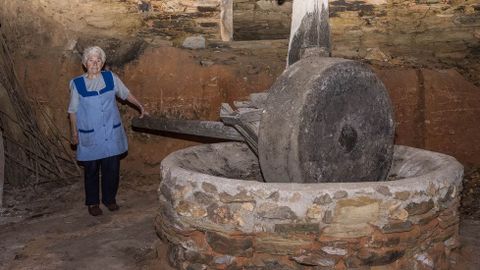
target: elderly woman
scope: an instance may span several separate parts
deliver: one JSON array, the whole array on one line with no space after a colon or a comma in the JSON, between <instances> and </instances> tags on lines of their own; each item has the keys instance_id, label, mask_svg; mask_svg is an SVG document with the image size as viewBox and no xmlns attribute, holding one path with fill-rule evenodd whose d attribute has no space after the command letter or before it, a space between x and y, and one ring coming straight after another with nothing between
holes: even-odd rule
<instances>
[{"instance_id":1,"label":"elderly woman","mask_svg":"<svg viewBox=\"0 0 480 270\"><path fill-rule=\"evenodd\" d=\"M101 190L102 194L101 201L111 212L119 209L116 198L119 182L119 176L120 156L126 152L128 148L126 135L121 120L115 97L128 101L137 107L141 113L140 118L147 114L144 108L123 83L112 71L102 71L106 58L105 52L97 45L84 50L82 63L88 72L71 80L70 85L71 98L68 110L71 128L72 144L77 145L77 159L84 166L85 194L86 198L85 202L88 208L88 212L93 216L97 216L103 213L99 206L100 202L99 195L99 172L101 172Z\"/></svg>"}]
</instances>

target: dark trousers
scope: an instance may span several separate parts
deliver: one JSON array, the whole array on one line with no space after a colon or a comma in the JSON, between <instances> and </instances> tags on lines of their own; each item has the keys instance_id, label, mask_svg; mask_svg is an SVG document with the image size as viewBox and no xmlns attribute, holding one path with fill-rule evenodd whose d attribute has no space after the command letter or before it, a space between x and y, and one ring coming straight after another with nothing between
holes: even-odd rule
<instances>
[{"instance_id":1,"label":"dark trousers","mask_svg":"<svg viewBox=\"0 0 480 270\"><path fill-rule=\"evenodd\" d=\"M101 181L102 203L106 205L113 203L116 203L116 196L119 184L120 155L119 157L118 155L97 160L82 162L85 170L84 178L85 184L86 205L94 205L99 204L99 174L101 171Z\"/></svg>"}]
</instances>

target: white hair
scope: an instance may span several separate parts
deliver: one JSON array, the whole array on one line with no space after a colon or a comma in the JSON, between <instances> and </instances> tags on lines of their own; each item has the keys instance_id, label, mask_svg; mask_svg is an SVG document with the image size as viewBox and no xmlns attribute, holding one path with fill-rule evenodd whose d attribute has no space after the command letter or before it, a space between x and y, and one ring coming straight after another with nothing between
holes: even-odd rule
<instances>
[{"instance_id":1,"label":"white hair","mask_svg":"<svg viewBox=\"0 0 480 270\"><path fill-rule=\"evenodd\" d=\"M82 56L82 64L86 66L86 63L88 59L90 56L95 54L97 55L101 58L102 62L102 64L105 64L106 59L106 55L102 48L101 48L97 46L92 46L85 49Z\"/></svg>"}]
</instances>

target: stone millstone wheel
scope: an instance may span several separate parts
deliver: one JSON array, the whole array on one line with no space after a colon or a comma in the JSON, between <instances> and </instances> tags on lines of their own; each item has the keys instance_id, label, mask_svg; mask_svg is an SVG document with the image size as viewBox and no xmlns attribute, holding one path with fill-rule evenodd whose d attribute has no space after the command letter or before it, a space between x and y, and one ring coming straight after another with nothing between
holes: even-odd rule
<instances>
[{"instance_id":1,"label":"stone millstone wheel","mask_svg":"<svg viewBox=\"0 0 480 270\"><path fill-rule=\"evenodd\" d=\"M391 104L385 87L369 67L364 64L350 60L334 58L307 57L292 65L281 75L270 89L260 124L258 144L260 166L266 182L298 182L302 183L384 181L387 176L392 162L393 150L394 126Z\"/></svg>"}]
</instances>

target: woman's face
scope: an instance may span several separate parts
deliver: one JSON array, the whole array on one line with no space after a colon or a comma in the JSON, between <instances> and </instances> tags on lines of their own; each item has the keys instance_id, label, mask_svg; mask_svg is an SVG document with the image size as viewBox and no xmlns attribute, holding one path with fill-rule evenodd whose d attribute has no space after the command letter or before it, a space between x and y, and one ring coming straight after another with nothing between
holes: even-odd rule
<instances>
[{"instance_id":1,"label":"woman's face","mask_svg":"<svg viewBox=\"0 0 480 270\"><path fill-rule=\"evenodd\" d=\"M101 58L98 54L91 54L87 59L86 64L87 72L90 74L97 74L100 72L103 65Z\"/></svg>"}]
</instances>

